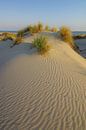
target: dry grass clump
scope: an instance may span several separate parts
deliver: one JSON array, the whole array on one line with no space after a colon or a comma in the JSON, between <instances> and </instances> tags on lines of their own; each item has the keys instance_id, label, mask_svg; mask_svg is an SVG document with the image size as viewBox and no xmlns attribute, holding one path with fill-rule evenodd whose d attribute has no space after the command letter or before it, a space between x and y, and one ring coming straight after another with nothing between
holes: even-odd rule
<instances>
[{"instance_id":1,"label":"dry grass clump","mask_svg":"<svg viewBox=\"0 0 86 130\"><path fill-rule=\"evenodd\" d=\"M40 21L37 26L38 26L38 31L41 32L43 31L43 25Z\"/></svg>"},{"instance_id":2,"label":"dry grass clump","mask_svg":"<svg viewBox=\"0 0 86 130\"><path fill-rule=\"evenodd\" d=\"M2 35L2 40L4 41L9 39L10 40L14 41L16 37L16 34L8 32L4 32Z\"/></svg>"},{"instance_id":3,"label":"dry grass clump","mask_svg":"<svg viewBox=\"0 0 86 130\"><path fill-rule=\"evenodd\" d=\"M31 33L29 34L34 35L36 33L44 31L43 30L43 25L40 21L39 23L34 25L30 25L23 29L18 31L17 35L19 36L23 36L27 33Z\"/></svg>"},{"instance_id":4,"label":"dry grass clump","mask_svg":"<svg viewBox=\"0 0 86 130\"><path fill-rule=\"evenodd\" d=\"M29 33L33 35L34 34L39 32L38 27L36 24L32 26L31 24L29 27Z\"/></svg>"},{"instance_id":5,"label":"dry grass clump","mask_svg":"<svg viewBox=\"0 0 86 130\"><path fill-rule=\"evenodd\" d=\"M50 31L50 27L47 25L46 25L44 30L46 31Z\"/></svg>"},{"instance_id":6,"label":"dry grass clump","mask_svg":"<svg viewBox=\"0 0 86 130\"><path fill-rule=\"evenodd\" d=\"M22 44L23 38L22 36L16 36L16 37L12 45L10 46L11 48L15 46L15 45L19 45L21 42Z\"/></svg>"},{"instance_id":7,"label":"dry grass clump","mask_svg":"<svg viewBox=\"0 0 86 130\"><path fill-rule=\"evenodd\" d=\"M46 37L41 36L36 38L35 38L33 42L33 46L35 46L40 54L44 54L50 50L50 45L48 45L48 42Z\"/></svg>"},{"instance_id":8,"label":"dry grass clump","mask_svg":"<svg viewBox=\"0 0 86 130\"><path fill-rule=\"evenodd\" d=\"M58 31L57 27L52 27L51 30L51 32L57 32Z\"/></svg>"},{"instance_id":9,"label":"dry grass clump","mask_svg":"<svg viewBox=\"0 0 86 130\"><path fill-rule=\"evenodd\" d=\"M72 34L71 30L67 27L63 26L64 27L61 27L60 31L60 35L62 39L66 42L74 49L75 49L75 46Z\"/></svg>"},{"instance_id":10,"label":"dry grass clump","mask_svg":"<svg viewBox=\"0 0 86 130\"><path fill-rule=\"evenodd\" d=\"M44 31L43 30L43 24L39 22L38 24L32 25L29 26L29 33L34 34L40 32Z\"/></svg>"},{"instance_id":11,"label":"dry grass clump","mask_svg":"<svg viewBox=\"0 0 86 130\"><path fill-rule=\"evenodd\" d=\"M20 30L17 32L17 36L21 36L22 38L23 34L24 36L25 30Z\"/></svg>"},{"instance_id":12,"label":"dry grass clump","mask_svg":"<svg viewBox=\"0 0 86 130\"><path fill-rule=\"evenodd\" d=\"M14 42L14 45L18 45L18 44L22 43L23 39L22 36L17 36Z\"/></svg>"}]
</instances>

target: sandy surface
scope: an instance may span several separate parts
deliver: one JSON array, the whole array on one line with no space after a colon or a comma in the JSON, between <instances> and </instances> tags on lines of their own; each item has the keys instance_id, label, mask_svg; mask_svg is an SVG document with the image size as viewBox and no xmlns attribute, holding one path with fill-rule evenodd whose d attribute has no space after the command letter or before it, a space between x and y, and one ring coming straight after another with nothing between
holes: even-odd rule
<instances>
[{"instance_id":1,"label":"sandy surface","mask_svg":"<svg viewBox=\"0 0 86 130\"><path fill-rule=\"evenodd\" d=\"M12 48L10 48L11 43L10 41L6 42L0 42L0 130L86 130L86 60L79 55L70 48L66 43L53 39L49 41L52 46L52 48L47 56L42 56L37 53L35 48L31 49L30 39L26 38L23 44L15 46Z\"/></svg>"}]
</instances>

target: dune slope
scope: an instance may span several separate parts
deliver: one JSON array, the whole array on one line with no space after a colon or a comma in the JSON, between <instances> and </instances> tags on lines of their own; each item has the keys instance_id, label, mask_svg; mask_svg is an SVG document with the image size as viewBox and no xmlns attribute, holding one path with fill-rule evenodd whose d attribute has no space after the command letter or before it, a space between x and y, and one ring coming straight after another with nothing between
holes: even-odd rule
<instances>
[{"instance_id":1,"label":"dune slope","mask_svg":"<svg viewBox=\"0 0 86 130\"><path fill-rule=\"evenodd\" d=\"M36 53L35 48L31 49L30 45L26 43L16 46L12 48L9 48L10 43L5 42L1 43L0 41L0 130L56 130L86 130L86 61L69 47L66 43L53 39L49 41L52 45L52 48L47 56L42 56ZM26 42L29 40L27 39L24 41Z\"/></svg>"}]
</instances>

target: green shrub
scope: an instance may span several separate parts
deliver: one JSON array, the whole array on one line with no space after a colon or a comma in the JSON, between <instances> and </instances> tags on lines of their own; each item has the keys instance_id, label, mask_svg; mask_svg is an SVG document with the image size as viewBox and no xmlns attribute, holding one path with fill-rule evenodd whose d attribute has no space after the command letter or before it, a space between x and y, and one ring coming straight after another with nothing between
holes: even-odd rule
<instances>
[{"instance_id":1,"label":"green shrub","mask_svg":"<svg viewBox=\"0 0 86 130\"><path fill-rule=\"evenodd\" d=\"M61 27L60 31L60 35L62 39L66 42L74 49L75 49L75 46L72 34L71 30L67 27L63 26L64 27Z\"/></svg>"},{"instance_id":2,"label":"green shrub","mask_svg":"<svg viewBox=\"0 0 86 130\"><path fill-rule=\"evenodd\" d=\"M48 42L46 37L41 36L36 38L35 38L33 42L33 44L37 49L40 54L44 54L49 51L50 47L47 43Z\"/></svg>"}]
</instances>

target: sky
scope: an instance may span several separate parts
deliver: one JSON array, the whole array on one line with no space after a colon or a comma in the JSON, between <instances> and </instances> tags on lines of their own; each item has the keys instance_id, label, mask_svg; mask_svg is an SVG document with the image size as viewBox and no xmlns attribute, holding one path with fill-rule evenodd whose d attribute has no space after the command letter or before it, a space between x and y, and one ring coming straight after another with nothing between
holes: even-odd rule
<instances>
[{"instance_id":1,"label":"sky","mask_svg":"<svg viewBox=\"0 0 86 130\"><path fill-rule=\"evenodd\" d=\"M30 24L33 24L39 22L39 21L45 23L43 24L47 24L51 26L56 26L59 28L64 25L69 26L72 30L77 31L86 31L86 0L0 0L0 30L18 30L25 27Z\"/></svg>"}]
</instances>

